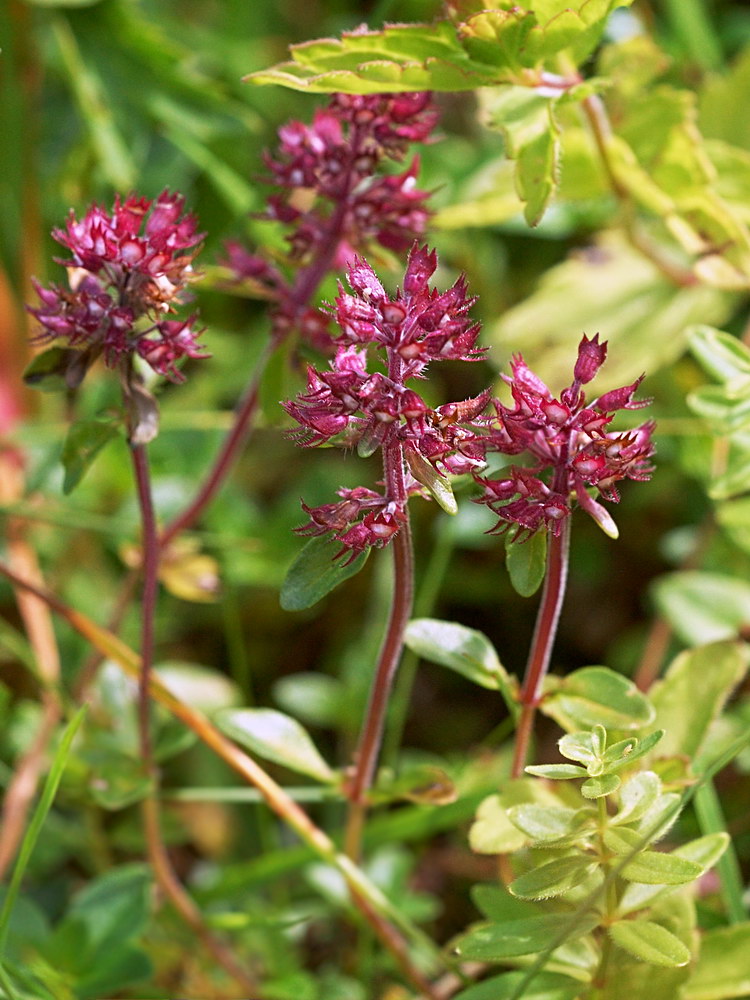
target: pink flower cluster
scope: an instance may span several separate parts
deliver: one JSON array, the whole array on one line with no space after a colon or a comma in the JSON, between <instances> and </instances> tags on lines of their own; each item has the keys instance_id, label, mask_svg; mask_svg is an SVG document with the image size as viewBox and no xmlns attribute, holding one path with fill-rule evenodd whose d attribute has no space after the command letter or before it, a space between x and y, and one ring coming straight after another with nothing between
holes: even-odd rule
<instances>
[{"instance_id":1,"label":"pink flower cluster","mask_svg":"<svg viewBox=\"0 0 750 1000\"><path fill-rule=\"evenodd\" d=\"M307 391L283 406L301 427L294 434L299 443L314 447L340 437L347 445L357 442L360 455L370 455L380 447L384 456L385 488L382 494L362 487L340 491L341 502L314 508L303 506L311 521L299 531L317 536L330 531L352 558L368 547L383 547L400 528L409 494L423 492L422 481L448 473L467 473L483 467L485 442L474 422L489 401L489 390L472 400L431 408L407 382L423 376L429 362L448 360L476 361L484 354L475 345L480 327L467 316L472 303L463 277L442 294L428 284L437 266L436 253L415 244L410 253L402 288L390 298L370 266L359 257L349 264L348 277L352 295L341 289L333 312L341 332L335 342L337 350L327 372L309 367ZM385 371L369 370L369 351L374 348L385 355Z\"/></svg>"},{"instance_id":2,"label":"pink flower cluster","mask_svg":"<svg viewBox=\"0 0 750 1000\"><path fill-rule=\"evenodd\" d=\"M72 258L58 261L68 268L68 287L35 285L41 305L29 310L41 324L38 341L64 341L72 348L88 350L92 358L101 352L109 367L116 367L122 359L137 353L157 372L176 382L184 379L176 364L184 358L207 358L198 343L194 315L184 320L166 318L193 275L192 263L202 237L192 216L183 214L183 199L165 190L155 201L131 195L123 201L117 196L111 214L95 204L80 221L72 212L64 229L54 229L53 237L71 252Z\"/></svg>"},{"instance_id":3,"label":"pink flower cluster","mask_svg":"<svg viewBox=\"0 0 750 1000\"><path fill-rule=\"evenodd\" d=\"M599 343L598 335L590 339L582 337L572 383L556 399L544 382L528 368L520 355L512 360L512 376L502 376L510 388L514 403L512 409L495 400L496 419L486 439L488 449L508 455L529 454L534 461L529 466L511 466L502 479L477 478L485 490L479 502L487 504L500 518L496 531L516 525L516 537L528 537L542 527L557 535L576 502L609 534L616 537L617 530L609 513L589 492L590 487L610 502L620 501L616 483L623 479L648 480L653 470L650 460L655 450L651 438L655 423L649 421L630 431L612 432L607 429L617 410L646 407L650 400L639 401L634 398L643 376L627 386L605 393L587 405L582 387L593 379L606 359L606 342Z\"/></svg>"},{"instance_id":4,"label":"pink flower cluster","mask_svg":"<svg viewBox=\"0 0 750 1000\"><path fill-rule=\"evenodd\" d=\"M279 129L279 148L275 157L265 156L273 184L281 190L268 198L266 217L288 226L289 259L294 271L290 276L259 254L250 253L237 242L228 243L225 263L239 280L248 279L262 286L269 298L276 301L274 328L280 335L295 327L320 347L325 346L328 331L308 322L310 295L330 268L342 269L356 252L376 244L396 252L404 252L424 233L429 213L425 203L429 195L416 187L417 158L401 173L382 173L383 160L402 160L411 143L427 141L438 119L427 93L354 95L334 95L326 109L317 111L310 126L294 120Z\"/></svg>"}]
</instances>

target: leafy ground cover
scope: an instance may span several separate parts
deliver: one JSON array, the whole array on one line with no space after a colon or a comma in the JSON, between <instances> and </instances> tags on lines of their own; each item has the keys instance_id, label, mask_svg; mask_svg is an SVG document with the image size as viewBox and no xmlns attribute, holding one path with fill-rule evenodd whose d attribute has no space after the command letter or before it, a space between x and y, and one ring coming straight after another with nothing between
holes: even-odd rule
<instances>
[{"instance_id":1,"label":"leafy ground cover","mask_svg":"<svg viewBox=\"0 0 750 1000\"><path fill-rule=\"evenodd\" d=\"M750 258L749 12L738 2L518 2L291 3L11 0L0 15L3 123L0 254L0 784L0 995L11 1000L185 997L266 1000L620 1000L726 1000L750 996L747 628L750 617L750 346L747 316Z\"/></svg>"}]
</instances>

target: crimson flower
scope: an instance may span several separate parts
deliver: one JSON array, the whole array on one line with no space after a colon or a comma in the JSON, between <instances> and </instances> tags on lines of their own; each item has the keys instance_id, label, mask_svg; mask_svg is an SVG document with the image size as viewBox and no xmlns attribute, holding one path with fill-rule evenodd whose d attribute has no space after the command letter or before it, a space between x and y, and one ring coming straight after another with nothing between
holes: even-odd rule
<instances>
[{"instance_id":1,"label":"crimson flower","mask_svg":"<svg viewBox=\"0 0 750 1000\"><path fill-rule=\"evenodd\" d=\"M175 382L185 380L176 364L184 358L207 358L199 344L194 315L184 320L167 319L193 275L192 263L202 237L192 216L183 214L184 200L166 190L154 201L131 194L123 201L117 196L111 213L94 204L80 221L72 211L64 229L54 229L52 236L71 252L71 258L57 261L68 268L68 289L54 284L48 287L34 283L41 305L29 309L42 326L36 341L63 341L71 348L87 353L88 364L101 353L107 365L116 368L122 359L137 354L160 374Z\"/></svg>"},{"instance_id":2,"label":"crimson flower","mask_svg":"<svg viewBox=\"0 0 750 1000\"><path fill-rule=\"evenodd\" d=\"M265 217L288 226L290 272L260 254L248 252L239 242L228 242L224 262L238 281L248 281L276 303L273 318L275 332L281 336L294 327L323 350L331 343L327 324L312 322L309 306L310 296L330 268L342 269L354 255L376 244L398 253L405 252L425 231L429 213L426 204L429 194L417 188L418 157L401 173L383 173L383 161L402 161L411 143L427 141L438 119L428 93L334 95L326 108L316 112L312 124L293 121L280 128L277 154L264 157L277 192L268 198Z\"/></svg>"},{"instance_id":3,"label":"crimson flower","mask_svg":"<svg viewBox=\"0 0 750 1000\"><path fill-rule=\"evenodd\" d=\"M655 452L651 438L655 425L651 420L632 430L616 432L607 429L617 410L642 408L651 401L633 398L644 376L627 386L605 393L587 405L582 386L593 379L605 361L607 345L596 337L582 338L571 384L556 399L544 382L529 369L520 354L511 361L512 376L502 376L510 388L515 405L511 408L494 399L497 421L486 437L487 450L509 455L527 454L532 460L529 465L509 467L502 479L476 478L485 490L478 502L486 504L500 519L494 531L503 531L515 525L515 537L526 537L543 528L558 536L562 523L576 503L597 521L605 532L615 538L618 530L610 514L595 497L600 496L614 503L620 499L616 484L623 479L647 481L654 470L649 460Z\"/></svg>"},{"instance_id":4,"label":"crimson flower","mask_svg":"<svg viewBox=\"0 0 750 1000\"><path fill-rule=\"evenodd\" d=\"M309 367L307 391L282 405L300 426L293 435L300 444L313 447L337 439L346 445L357 443L359 455L368 456L381 448L384 462L384 490L380 493L363 487L339 490L340 502L315 508L302 505L311 520L298 531L313 535L332 534L343 546L339 555L349 552L349 561L367 547L382 547L393 537L405 519L408 496L426 490L439 498L451 492L445 474L475 471L484 466L484 439L475 421L489 400L489 391L467 401L431 408L408 382L423 376L430 362L449 360L478 361L484 353L474 345L480 328L467 316L472 303L463 277L442 294L428 284L438 264L435 252L415 244L410 253L402 288L390 298L368 263L356 257L347 268L351 294L341 288L333 311L341 333L335 341L336 353L327 371ZM371 354L379 353L383 370L371 370Z\"/></svg>"}]
</instances>

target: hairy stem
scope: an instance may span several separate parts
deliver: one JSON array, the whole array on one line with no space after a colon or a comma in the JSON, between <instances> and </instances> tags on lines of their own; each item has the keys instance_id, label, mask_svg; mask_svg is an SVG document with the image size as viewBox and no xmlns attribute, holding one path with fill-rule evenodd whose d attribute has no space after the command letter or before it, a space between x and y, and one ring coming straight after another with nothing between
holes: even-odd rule
<instances>
[{"instance_id":1,"label":"hairy stem","mask_svg":"<svg viewBox=\"0 0 750 1000\"><path fill-rule=\"evenodd\" d=\"M516 734L511 776L515 778L522 775L527 759L537 705L540 700L543 681L548 669L565 592L569 558L570 530L570 517L562 522L560 535L549 534L545 580L532 642L520 695L521 711Z\"/></svg>"},{"instance_id":2,"label":"hairy stem","mask_svg":"<svg viewBox=\"0 0 750 1000\"><path fill-rule=\"evenodd\" d=\"M198 908L182 886L172 865L162 837L158 793L158 770L154 761L150 727L152 674L154 647L154 623L158 586L159 540L153 504L147 450L142 444L131 448L141 518L142 540L141 656L138 705L139 737L142 765L153 785L141 805L149 861L160 889L217 962L246 990L255 992L257 984L242 968L228 947L212 933L205 924Z\"/></svg>"}]
</instances>

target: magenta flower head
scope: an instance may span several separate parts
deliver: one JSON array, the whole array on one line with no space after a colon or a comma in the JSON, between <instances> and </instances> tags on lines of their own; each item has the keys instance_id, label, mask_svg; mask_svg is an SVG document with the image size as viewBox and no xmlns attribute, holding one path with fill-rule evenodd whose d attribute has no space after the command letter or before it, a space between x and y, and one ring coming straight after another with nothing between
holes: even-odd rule
<instances>
[{"instance_id":1,"label":"magenta flower head","mask_svg":"<svg viewBox=\"0 0 750 1000\"><path fill-rule=\"evenodd\" d=\"M330 345L330 331L309 322L309 298L330 269L343 269L354 256L378 245L401 254L424 234L429 214L426 204L429 194L417 188L418 160L416 156L402 173L383 172L384 161L402 161L411 144L428 141L438 118L428 93L333 96L326 108L316 112L311 125L293 121L280 128L277 152L264 158L277 192L269 197L265 217L288 226L289 268L282 269L259 254L250 253L236 242L228 244L224 263L237 278L276 302L273 327L278 336L296 328L320 349Z\"/></svg>"},{"instance_id":2,"label":"magenta flower head","mask_svg":"<svg viewBox=\"0 0 750 1000\"><path fill-rule=\"evenodd\" d=\"M648 480L653 470L650 460L655 450L651 439L655 424L651 420L630 431L612 432L607 429L617 410L642 408L651 401L634 399L643 376L628 386L605 393L587 405L582 387L595 377L606 358L606 342L599 343L598 334L589 340L585 335L580 343L572 383L556 399L544 382L528 368L520 355L512 359L512 376L502 376L510 389L515 404L511 409L495 399L497 422L488 434L487 450L509 455L528 454L531 464L509 467L502 479L476 478L485 490L478 502L487 504L500 519L495 532L515 527L515 538L525 538L542 528L557 535L576 503L587 512L610 537L617 537L617 528L607 509L595 498L599 496L616 503L620 498L616 485L621 479Z\"/></svg>"},{"instance_id":3,"label":"magenta flower head","mask_svg":"<svg viewBox=\"0 0 750 1000\"><path fill-rule=\"evenodd\" d=\"M340 502L315 508L302 505L311 520L298 531L314 535L329 533L343 544L340 554L349 553L349 561L368 547L382 547L397 533L405 518L409 494L429 492L450 510L453 500L446 474L471 472L483 468L485 441L476 420L489 401L489 390L468 401L431 408L409 383L424 376L430 362L450 360L475 361L484 355L475 345L480 327L467 316L472 303L463 277L442 294L428 284L437 266L436 253L415 244L410 253L402 288L390 298L369 264L357 257L349 265L348 276L351 294L341 289L333 311L341 333L335 341L337 351L327 371L309 367L307 391L283 406L300 426L293 434L300 444L314 446L337 440L346 445L356 444L360 455L368 456L381 448L384 467L384 489L382 494L363 487L339 491ZM376 355L380 355L379 371L369 368Z\"/></svg>"},{"instance_id":4,"label":"magenta flower head","mask_svg":"<svg viewBox=\"0 0 750 1000\"><path fill-rule=\"evenodd\" d=\"M169 318L194 274L192 264L202 237L192 216L183 214L183 199L165 190L154 202L131 194L123 201L117 196L111 214L95 204L80 221L72 212L64 229L54 229L52 236L72 253L70 258L57 261L68 269L68 287L35 285L41 304L29 310L41 324L37 342L59 341L87 360L71 367L68 384L75 385L82 378L89 364L101 354L109 367L116 368L137 354L155 371L176 383L185 380L177 365L182 359L208 357L198 344L195 317L179 320Z\"/></svg>"}]
</instances>

